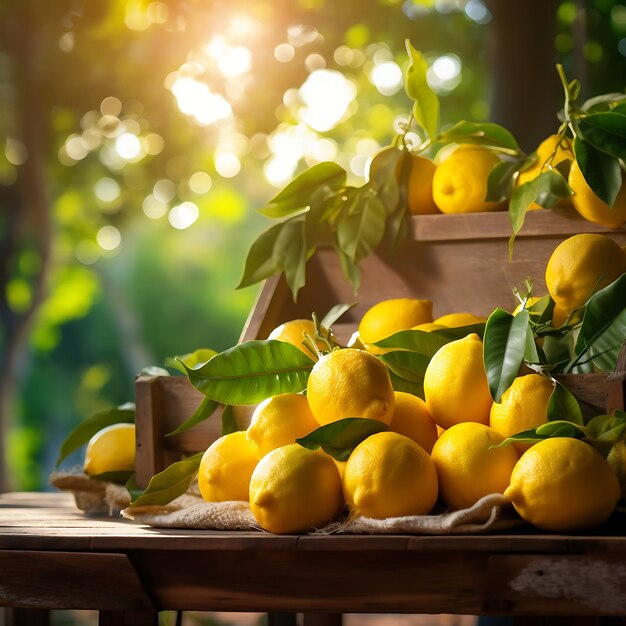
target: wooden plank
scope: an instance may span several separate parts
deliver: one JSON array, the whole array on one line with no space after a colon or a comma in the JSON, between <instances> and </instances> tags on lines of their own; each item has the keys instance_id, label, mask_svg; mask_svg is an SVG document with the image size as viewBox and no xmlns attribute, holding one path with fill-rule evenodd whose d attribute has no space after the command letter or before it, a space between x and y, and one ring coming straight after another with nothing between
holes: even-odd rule
<instances>
[{"instance_id":1,"label":"wooden plank","mask_svg":"<svg viewBox=\"0 0 626 626\"><path fill-rule=\"evenodd\" d=\"M0 585L0 605L20 608L55 609L154 610L153 605L126 554L18 551L0 550L0 571L4 572Z\"/></svg>"},{"instance_id":2,"label":"wooden plank","mask_svg":"<svg viewBox=\"0 0 626 626\"><path fill-rule=\"evenodd\" d=\"M626 565L620 556L599 553L590 555L540 555L526 554L494 555L489 558L487 594L485 608L487 612L514 614L567 615L626 615Z\"/></svg>"}]
</instances>

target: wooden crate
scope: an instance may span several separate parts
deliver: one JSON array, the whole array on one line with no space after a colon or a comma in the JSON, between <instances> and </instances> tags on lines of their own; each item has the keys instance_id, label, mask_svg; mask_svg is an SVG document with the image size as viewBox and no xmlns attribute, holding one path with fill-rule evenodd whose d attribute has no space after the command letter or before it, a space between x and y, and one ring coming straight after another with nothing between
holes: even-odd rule
<instances>
[{"instance_id":1,"label":"wooden crate","mask_svg":"<svg viewBox=\"0 0 626 626\"><path fill-rule=\"evenodd\" d=\"M276 326L291 319L309 318L314 311L322 317L334 304L358 302L334 328L339 339L345 342L356 328L363 313L376 302L387 298L412 297L431 299L434 304L434 315L465 311L487 316L498 306L512 311L517 304L512 291L515 286L522 287L526 278L533 278L537 296L547 293L544 280L545 266L554 248L563 240L577 233L594 232L609 235L621 245L626 245L626 228L609 230L582 219L572 209L532 211L527 215L525 225L516 241L513 260L509 262L508 245L511 229L508 213L482 213L462 215L431 215L411 217L411 235L393 256L372 255L361 264L362 282L357 299L342 272L334 250L322 249L308 262L306 283L295 304L283 277L273 277L265 282L241 334L240 341L266 337ZM203 450L220 435L220 419L215 415L182 435L170 437L165 436L191 415L203 397L182 377L142 377L136 382L137 426L137 479L139 485L146 485L152 476L182 455ZM576 386L579 398L597 412L624 406L624 375L591 374L578 375L566 384ZM251 412L243 410L237 419L243 427Z\"/></svg>"}]
</instances>

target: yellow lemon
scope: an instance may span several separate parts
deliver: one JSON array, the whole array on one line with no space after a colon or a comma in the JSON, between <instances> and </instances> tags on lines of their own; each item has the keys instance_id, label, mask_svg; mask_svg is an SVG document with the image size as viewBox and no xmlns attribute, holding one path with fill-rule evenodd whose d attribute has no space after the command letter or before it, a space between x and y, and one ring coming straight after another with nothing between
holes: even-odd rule
<instances>
[{"instance_id":1,"label":"yellow lemon","mask_svg":"<svg viewBox=\"0 0 626 626\"><path fill-rule=\"evenodd\" d=\"M535 163L527 169L519 173L516 182L516 187L535 179L542 173L554 169L562 163L569 161L573 161L574 157L572 149L571 139L554 134L542 141L535 152L537 157ZM528 209L534 210L543 208L538 204L533 202ZM568 204L568 200L562 200L558 204Z\"/></svg>"},{"instance_id":2,"label":"yellow lemon","mask_svg":"<svg viewBox=\"0 0 626 626\"><path fill-rule=\"evenodd\" d=\"M450 342L439 349L433 356L426 369L424 377L424 388L425 400L430 413L437 424L446 429L456 423L469 421L487 424L492 403L483 361L483 344L477 334L470 334L464 338Z\"/></svg>"},{"instance_id":3,"label":"yellow lemon","mask_svg":"<svg viewBox=\"0 0 626 626\"><path fill-rule=\"evenodd\" d=\"M299 349L305 354L311 358L316 357L303 344L306 333L312 338L314 337L315 329L313 321L306 319L297 319L285 322L277 327L269 334L268 339L277 340L292 344ZM318 348L323 349L324 345L318 342Z\"/></svg>"},{"instance_id":4,"label":"yellow lemon","mask_svg":"<svg viewBox=\"0 0 626 626\"><path fill-rule=\"evenodd\" d=\"M370 345L401 330L406 330L423 323L432 322L432 302L428 300L405 298L390 299L379 302L366 311L359 324L358 330L361 341Z\"/></svg>"},{"instance_id":5,"label":"yellow lemon","mask_svg":"<svg viewBox=\"0 0 626 626\"><path fill-rule=\"evenodd\" d=\"M521 456L512 473L510 485L504 494L524 520L543 530L557 532L568 532L594 528L608 519L620 497L620 489L618 479L605 458L590 445L577 439L558 437L544 440L535 444Z\"/></svg>"},{"instance_id":6,"label":"yellow lemon","mask_svg":"<svg viewBox=\"0 0 626 626\"><path fill-rule=\"evenodd\" d=\"M434 323L444 327L453 328L486 322L487 318L483 316L479 316L472 313L464 312L458 312L456 313L452 313L441 316L434 320Z\"/></svg>"},{"instance_id":7,"label":"yellow lemon","mask_svg":"<svg viewBox=\"0 0 626 626\"><path fill-rule=\"evenodd\" d=\"M554 305L552 319L552 328L558 328L564 324L567 320L569 313L561 309Z\"/></svg>"},{"instance_id":8,"label":"yellow lemon","mask_svg":"<svg viewBox=\"0 0 626 626\"><path fill-rule=\"evenodd\" d=\"M382 432L370 436L358 445L351 454L344 469L343 484L345 500L351 509L364 516L380 519L390 517L428 514L436 504L438 493L438 482L436 470L430 457L424 449L409 438L395 432Z\"/></svg>"},{"instance_id":9,"label":"yellow lemon","mask_svg":"<svg viewBox=\"0 0 626 626\"><path fill-rule=\"evenodd\" d=\"M613 282L626 270L626 259L619 245L611 238L598 234L578 234L566 239L555 248L547 263L545 277L547 288L557 307L563 311L568 313L584 304L592 294Z\"/></svg>"},{"instance_id":10,"label":"yellow lemon","mask_svg":"<svg viewBox=\"0 0 626 626\"><path fill-rule=\"evenodd\" d=\"M576 161L575 160L569 172L568 182L574 193L571 199L574 209L588 221L602 225L608 228L619 228L626 220L626 184L622 183L613 207L609 207L606 203L596 196L587 183Z\"/></svg>"},{"instance_id":11,"label":"yellow lemon","mask_svg":"<svg viewBox=\"0 0 626 626\"><path fill-rule=\"evenodd\" d=\"M622 437L612 445L607 456L607 460L610 466L615 473L618 479L620 485L621 499L626 501L626 442L623 437Z\"/></svg>"},{"instance_id":12,"label":"yellow lemon","mask_svg":"<svg viewBox=\"0 0 626 626\"><path fill-rule=\"evenodd\" d=\"M380 420L387 424L392 420L395 398L387 367L377 358L368 352L358 349L346 348L335 350L321 357L313 367L309 376L307 386L307 398L313 415L319 424L327 424L348 417L360 417Z\"/></svg>"},{"instance_id":13,"label":"yellow lemon","mask_svg":"<svg viewBox=\"0 0 626 626\"><path fill-rule=\"evenodd\" d=\"M270 532L283 534L302 532L323 526L334 520L342 510L344 504L341 479L337 468L331 457L320 451L311 451L297 444L289 444L272 451L260 460L252 475L250 483L250 507L255 518L261 527Z\"/></svg>"},{"instance_id":14,"label":"yellow lemon","mask_svg":"<svg viewBox=\"0 0 626 626\"><path fill-rule=\"evenodd\" d=\"M434 446L431 455L439 477L440 495L447 505L455 509L463 509L471 506L482 497L492 493L504 493L509 485L510 477L518 459L517 453L511 445L500 448L493 448L505 439L486 425L473 422L455 424L441 434Z\"/></svg>"},{"instance_id":15,"label":"yellow lemon","mask_svg":"<svg viewBox=\"0 0 626 626\"><path fill-rule=\"evenodd\" d=\"M435 165L430 159L415 155L410 155L410 171L407 190L407 202L410 213L414 215L440 213L433 199L432 188L433 179L436 169Z\"/></svg>"},{"instance_id":16,"label":"yellow lemon","mask_svg":"<svg viewBox=\"0 0 626 626\"><path fill-rule=\"evenodd\" d=\"M442 213L468 213L499 210L503 207L502 203L486 202L487 190L487 181L491 170L501 161L496 154L479 146L460 146L437 167L433 180L433 200Z\"/></svg>"},{"instance_id":17,"label":"yellow lemon","mask_svg":"<svg viewBox=\"0 0 626 626\"><path fill-rule=\"evenodd\" d=\"M246 433L247 438L259 459L272 450L291 443L295 443L295 440L308 434L320 426L312 414L305 396L294 393L284 393L267 399L260 403L255 410Z\"/></svg>"},{"instance_id":18,"label":"yellow lemon","mask_svg":"<svg viewBox=\"0 0 626 626\"><path fill-rule=\"evenodd\" d=\"M198 474L198 485L202 496L206 501L215 502L237 500L248 500L248 494L251 475L258 461L257 456L247 439L245 431L237 431L230 434L222 436L211 444L202 457Z\"/></svg>"},{"instance_id":19,"label":"yellow lemon","mask_svg":"<svg viewBox=\"0 0 626 626\"><path fill-rule=\"evenodd\" d=\"M436 424L429 412L424 400L410 393L395 391L395 407L393 417L389 426L390 430L410 438L422 447L426 452L430 453L434 444L438 437Z\"/></svg>"},{"instance_id":20,"label":"yellow lemon","mask_svg":"<svg viewBox=\"0 0 626 626\"><path fill-rule=\"evenodd\" d=\"M84 463L84 470L87 475L94 476L111 472L132 472L135 468L135 453L136 447L135 424L120 423L111 425L102 429L92 436L87 445Z\"/></svg>"},{"instance_id":21,"label":"yellow lemon","mask_svg":"<svg viewBox=\"0 0 626 626\"><path fill-rule=\"evenodd\" d=\"M503 394L499 403L493 403L490 414L490 427L504 438L539 426L547 422L547 407L554 388L552 381L546 377L534 373L515 378L512 384ZM514 446L520 454L531 446L529 444L515 443Z\"/></svg>"},{"instance_id":22,"label":"yellow lemon","mask_svg":"<svg viewBox=\"0 0 626 626\"><path fill-rule=\"evenodd\" d=\"M430 332L434 330L438 330L446 327L446 326L432 322L426 322L426 323L416 325L416 326L412 327L412 330L420 330L424 332Z\"/></svg>"}]
</instances>

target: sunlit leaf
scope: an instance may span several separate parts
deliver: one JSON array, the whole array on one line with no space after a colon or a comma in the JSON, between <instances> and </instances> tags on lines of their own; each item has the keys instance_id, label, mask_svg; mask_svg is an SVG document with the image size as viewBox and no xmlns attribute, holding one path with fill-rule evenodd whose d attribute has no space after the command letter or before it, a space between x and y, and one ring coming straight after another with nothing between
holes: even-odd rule
<instances>
[{"instance_id":1,"label":"sunlit leaf","mask_svg":"<svg viewBox=\"0 0 626 626\"><path fill-rule=\"evenodd\" d=\"M502 395L511 385L518 373L526 350L527 333L529 328L529 318L527 310L522 310L515 316L498 307L490 316L486 324L484 339L484 364L491 395L495 402L499 402Z\"/></svg>"},{"instance_id":2,"label":"sunlit leaf","mask_svg":"<svg viewBox=\"0 0 626 626\"><path fill-rule=\"evenodd\" d=\"M617 411L615 415L601 415L593 417L586 426L589 437L594 440L613 443L620 439L626 430L626 414L622 411Z\"/></svg>"},{"instance_id":3,"label":"sunlit leaf","mask_svg":"<svg viewBox=\"0 0 626 626\"><path fill-rule=\"evenodd\" d=\"M204 451L169 466L164 470L152 477L146 489L130 503L130 507L137 506L156 505L163 506L186 492L197 473Z\"/></svg>"},{"instance_id":4,"label":"sunlit leaf","mask_svg":"<svg viewBox=\"0 0 626 626\"><path fill-rule=\"evenodd\" d=\"M127 403L120 406L98 412L81 422L66 438L62 443L56 464L57 468L63 460L73 452L89 441L91 437L104 428L117 423L135 423L135 405L132 403Z\"/></svg>"},{"instance_id":5,"label":"sunlit leaf","mask_svg":"<svg viewBox=\"0 0 626 626\"><path fill-rule=\"evenodd\" d=\"M421 52L414 49L410 42L406 40L406 47L410 62L405 75L405 90L408 96L414 101L413 114L416 120L425 130L431 138L436 135L439 123L439 99L427 82L427 74L428 66Z\"/></svg>"},{"instance_id":6,"label":"sunlit leaf","mask_svg":"<svg viewBox=\"0 0 626 626\"><path fill-rule=\"evenodd\" d=\"M429 332L423 331L415 329L400 331L375 343L376 347L400 350L410 350L431 357L444 345L450 341L442 336Z\"/></svg>"},{"instance_id":7,"label":"sunlit leaf","mask_svg":"<svg viewBox=\"0 0 626 626\"><path fill-rule=\"evenodd\" d=\"M402 169L402 161L407 157L407 153L395 147L389 147L378 152L373 159L370 165L370 177L368 184L382 203L385 209L385 213L389 215L395 211L400 199L400 187L398 182L397 171Z\"/></svg>"},{"instance_id":8,"label":"sunlit leaf","mask_svg":"<svg viewBox=\"0 0 626 626\"><path fill-rule=\"evenodd\" d=\"M206 362L216 354L216 351L208 348L200 348L193 352L171 357L167 357L164 364L168 367L174 368L186 374L185 368L182 363L187 367L192 369Z\"/></svg>"},{"instance_id":9,"label":"sunlit leaf","mask_svg":"<svg viewBox=\"0 0 626 626\"><path fill-rule=\"evenodd\" d=\"M166 377L170 376L169 371L165 369L158 366L148 366L141 369L139 373L140 375L157 377L161 377L165 376Z\"/></svg>"},{"instance_id":10,"label":"sunlit leaf","mask_svg":"<svg viewBox=\"0 0 626 626\"><path fill-rule=\"evenodd\" d=\"M310 450L316 450L320 448L338 461L346 461L354 449L368 437L379 432L388 431L389 426L379 420L364 418L345 418L318 428L304 437L296 439L296 443Z\"/></svg>"},{"instance_id":11,"label":"sunlit leaf","mask_svg":"<svg viewBox=\"0 0 626 626\"><path fill-rule=\"evenodd\" d=\"M284 228L284 223L280 223L273 226L264 232L254 241L249 250L246 258L243 275L236 289L240 289L252 285L281 272L283 268L279 259L276 258L273 253L277 240Z\"/></svg>"},{"instance_id":12,"label":"sunlit leaf","mask_svg":"<svg viewBox=\"0 0 626 626\"><path fill-rule=\"evenodd\" d=\"M505 149L515 153L519 152L519 147L511 132L499 125L494 123L478 123L465 121L463 120L446 129L442 136L446 141L464 144L470 143L490 147Z\"/></svg>"},{"instance_id":13,"label":"sunlit leaf","mask_svg":"<svg viewBox=\"0 0 626 626\"><path fill-rule=\"evenodd\" d=\"M191 416L181 424L173 431L165 435L168 436L173 436L185 432L210 417L214 412L218 405L216 401L205 397Z\"/></svg>"},{"instance_id":14,"label":"sunlit leaf","mask_svg":"<svg viewBox=\"0 0 626 626\"><path fill-rule=\"evenodd\" d=\"M547 417L549 422L556 422L564 420L580 425L584 424L582 412L579 404L574 395L564 386L559 382L555 380L555 386L550 398L547 409Z\"/></svg>"},{"instance_id":15,"label":"sunlit leaf","mask_svg":"<svg viewBox=\"0 0 626 626\"><path fill-rule=\"evenodd\" d=\"M356 306L356 302L351 304L338 304L334 306L329 310L321 321L320 324L322 327L327 329L332 327L344 314L355 306Z\"/></svg>"},{"instance_id":16,"label":"sunlit leaf","mask_svg":"<svg viewBox=\"0 0 626 626\"><path fill-rule=\"evenodd\" d=\"M495 166L490 173L487 182L487 194L485 200L489 202L501 202L511 197L515 180L514 175L520 170L520 165L518 161L502 161Z\"/></svg>"},{"instance_id":17,"label":"sunlit leaf","mask_svg":"<svg viewBox=\"0 0 626 626\"><path fill-rule=\"evenodd\" d=\"M612 371L615 367L621 345L626 339L626 274L622 274L618 279L592 296L584 307L584 314L575 348L578 361L583 354L588 359L592 359L597 368L603 371Z\"/></svg>"},{"instance_id":18,"label":"sunlit leaf","mask_svg":"<svg viewBox=\"0 0 626 626\"><path fill-rule=\"evenodd\" d=\"M585 180L594 193L609 206L612 207L622 185L622 176L620 164L618 159L597 149L593 145L577 136L573 144L577 163Z\"/></svg>"},{"instance_id":19,"label":"sunlit leaf","mask_svg":"<svg viewBox=\"0 0 626 626\"><path fill-rule=\"evenodd\" d=\"M626 100L626 94L617 92L612 93L602 94L601 95L593 97L587 100L582 104L581 109L589 113L594 112L613 110L615 112L618 107L612 108L612 110L610 105L617 102L622 102Z\"/></svg>"},{"instance_id":20,"label":"sunlit leaf","mask_svg":"<svg viewBox=\"0 0 626 626\"><path fill-rule=\"evenodd\" d=\"M361 277L359 268L345 252L337 242L334 246L340 261L341 268L344 274L352 286L354 294L356 295L360 286Z\"/></svg>"},{"instance_id":21,"label":"sunlit leaf","mask_svg":"<svg viewBox=\"0 0 626 626\"><path fill-rule=\"evenodd\" d=\"M322 190L324 194L337 190L346 184L346 172L342 167L332 162L323 162L312 167L301 174L292 181L263 208L258 211L269 217L285 217L310 205L312 193Z\"/></svg>"},{"instance_id":22,"label":"sunlit leaf","mask_svg":"<svg viewBox=\"0 0 626 626\"><path fill-rule=\"evenodd\" d=\"M255 340L239 344L215 356L203 366L197 369L187 369L187 375L192 385L206 396L224 404L256 404L268 397L282 393L303 391L306 387L308 376L314 364L312 360L296 347L288 343L274 340Z\"/></svg>"},{"instance_id":23,"label":"sunlit leaf","mask_svg":"<svg viewBox=\"0 0 626 626\"><path fill-rule=\"evenodd\" d=\"M273 254L277 258L285 273L285 278L293 297L294 303L297 299L297 295L299 291L305 284L305 269L308 251L305 239L305 223L304 218L300 219L293 219L284 223L284 227L276 240Z\"/></svg>"},{"instance_id":24,"label":"sunlit leaf","mask_svg":"<svg viewBox=\"0 0 626 626\"><path fill-rule=\"evenodd\" d=\"M581 439L585 437L586 433L580 426L564 420L549 422L536 428L520 432L507 438L499 444L491 447L498 448L503 447L512 443L522 443L533 444L550 438L559 437L565 437Z\"/></svg>"}]
</instances>

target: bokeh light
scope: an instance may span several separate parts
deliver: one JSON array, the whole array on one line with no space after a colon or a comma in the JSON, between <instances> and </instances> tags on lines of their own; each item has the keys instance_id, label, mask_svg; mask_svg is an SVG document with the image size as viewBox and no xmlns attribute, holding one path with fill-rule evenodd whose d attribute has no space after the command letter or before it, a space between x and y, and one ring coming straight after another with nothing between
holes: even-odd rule
<instances>
[{"instance_id":1,"label":"bokeh light","mask_svg":"<svg viewBox=\"0 0 626 626\"><path fill-rule=\"evenodd\" d=\"M340 72L333 70L317 70L309 75L299 90L300 97L304 105L300 113L302 120L313 129L322 132L329 131L339 123L346 113L350 104L356 98L356 89L353 83Z\"/></svg>"},{"instance_id":2,"label":"bokeh light","mask_svg":"<svg viewBox=\"0 0 626 626\"><path fill-rule=\"evenodd\" d=\"M199 211L198 207L194 202L186 201L171 208L168 214L168 220L172 227L179 230L187 229L197 221L199 217Z\"/></svg>"},{"instance_id":3,"label":"bokeh light","mask_svg":"<svg viewBox=\"0 0 626 626\"><path fill-rule=\"evenodd\" d=\"M120 246L122 238L119 230L115 227L111 225L106 225L99 229L96 235L96 241L101 248L106 251L114 251Z\"/></svg>"}]
</instances>

